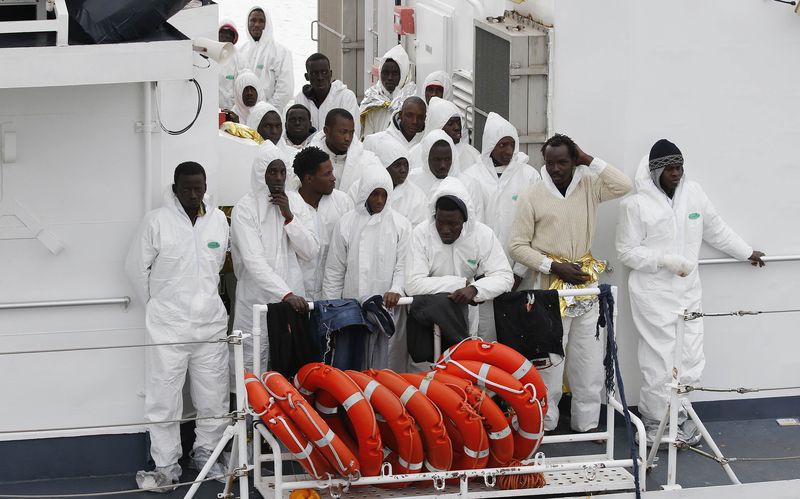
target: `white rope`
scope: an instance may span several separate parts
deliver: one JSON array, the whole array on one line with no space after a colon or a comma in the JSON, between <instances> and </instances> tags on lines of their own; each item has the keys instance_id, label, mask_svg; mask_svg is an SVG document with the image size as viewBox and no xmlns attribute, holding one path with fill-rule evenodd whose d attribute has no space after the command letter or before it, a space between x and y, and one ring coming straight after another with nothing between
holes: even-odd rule
<instances>
[{"instance_id":1,"label":"white rope","mask_svg":"<svg viewBox=\"0 0 800 499\"><path fill-rule=\"evenodd\" d=\"M234 412L219 416L212 416L156 421L151 421L127 423L110 424L89 426L61 427L33 429L1 430L0 434L27 433L44 432L61 431L84 430L102 429L107 428L137 426L142 426L163 424L180 423L195 421L228 419L233 420L237 419L237 413Z\"/></svg>"},{"instance_id":2,"label":"white rope","mask_svg":"<svg viewBox=\"0 0 800 499\"><path fill-rule=\"evenodd\" d=\"M457 361L451 359L444 362L451 363L463 371L486 385L490 385L497 388L516 394L524 394L526 390L518 390L492 381L485 377L481 376L477 373L472 372ZM444 369L444 366L439 365L435 366L440 369Z\"/></svg>"},{"instance_id":3,"label":"white rope","mask_svg":"<svg viewBox=\"0 0 800 499\"><path fill-rule=\"evenodd\" d=\"M685 314L684 319L685 321L689 321L704 317L718 317L735 316L739 317L746 316L750 316L766 314L785 313L793 313L800 312L800 309L784 309L780 310L756 311L741 310L730 312L707 313L701 312L690 312Z\"/></svg>"},{"instance_id":4,"label":"white rope","mask_svg":"<svg viewBox=\"0 0 800 499\"><path fill-rule=\"evenodd\" d=\"M777 387L759 388L746 388L744 387L730 388L696 387L687 385L685 386L681 386L678 393L688 393L694 391L721 392L719 393L736 393L743 394L765 391L795 390L800 389L800 386Z\"/></svg>"}]
</instances>

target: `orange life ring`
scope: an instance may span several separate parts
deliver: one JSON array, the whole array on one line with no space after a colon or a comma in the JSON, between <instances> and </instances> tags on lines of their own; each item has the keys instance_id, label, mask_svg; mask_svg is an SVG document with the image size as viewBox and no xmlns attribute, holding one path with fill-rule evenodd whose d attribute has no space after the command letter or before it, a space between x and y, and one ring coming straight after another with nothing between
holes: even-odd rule
<instances>
[{"instance_id":1,"label":"orange life ring","mask_svg":"<svg viewBox=\"0 0 800 499\"><path fill-rule=\"evenodd\" d=\"M287 448L306 471L310 475L316 479L325 479L333 476L334 471L318 448L314 446L294 423L289 416L284 413L278 404L270 403L270 396L266 388L254 373L245 373L245 384L249 405L260 417L272 434Z\"/></svg>"},{"instance_id":2,"label":"orange life ring","mask_svg":"<svg viewBox=\"0 0 800 499\"><path fill-rule=\"evenodd\" d=\"M393 392L400 400L417 423L422 439L426 458L424 462L427 469L434 472L450 470L453 459L453 452L451 442L444 424L441 412L431 400L421 393L400 375L388 369L381 370L369 369L365 373Z\"/></svg>"},{"instance_id":3,"label":"orange life ring","mask_svg":"<svg viewBox=\"0 0 800 499\"><path fill-rule=\"evenodd\" d=\"M530 384L524 385L509 373L495 366L477 361L449 359L451 360L435 365L436 369L443 370L447 373L473 381L479 387L489 392L495 393L505 400L513 408L514 413L510 418L509 422L513 431L514 441L514 458L520 460L529 459L537 450L544 432L542 407L537 403L535 390Z\"/></svg>"},{"instance_id":4,"label":"orange life ring","mask_svg":"<svg viewBox=\"0 0 800 499\"><path fill-rule=\"evenodd\" d=\"M344 477L359 477L359 461L353 453L308 402L283 375L277 372L265 372L261 379L270 395L274 398L280 407L312 442L319 448L329 463Z\"/></svg>"},{"instance_id":5,"label":"orange life ring","mask_svg":"<svg viewBox=\"0 0 800 499\"><path fill-rule=\"evenodd\" d=\"M463 441L463 447L458 449L458 454L452 465L452 469L474 469L485 466L488 461L489 453L489 446L488 437L483 427L481 416L468 404L465 393L460 394L438 381L434 380L432 372L425 375L413 373L400 375L437 405L440 409L454 424Z\"/></svg>"},{"instance_id":6,"label":"orange life ring","mask_svg":"<svg viewBox=\"0 0 800 499\"><path fill-rule=\"evenodd\" d=\"M310 363L303 366L295 376L295 386L301 387L307 391L314 392L321 389L330 393L345 410L349 419L353 424L358 443L358 460L360 464L360 471L363 476L377 476L380 472L383 459L383 448L374 413L371 405L357 385L345 373L338 369L322 363Z\"/></svg>"},{"instance_id":7,"label":"orange life ring","mask_svg":"<svg viewBox=\"0 0 800 499\"><path fill-rule=\"evenodd\" d=\"M483 417L483 424L489 438L490 454L487 467L501 467L508 466L513 459L514 449L514 440L511 429L503 411L485 392L476 387L468 380L438 370L433 372L433 378L452 388L457 388L466 394L468 403Z\"/></svg>"},{"instance_id":8,"label":"orange life ring","mask_svg":"<svg viewBox=\"0 0 800 499\"><path fill-rule=\"evenodd\" d=\"M335 398L327 392L323 390L318 390L314 395L314 406L317 411L335 433L344 441L347 446L354 454L358 455L358 444L355 439L352 425L348 425L346 420L341 417L339 413L339 405Z\"/></svg>"},{"instance_id":9,"label":"orange life ring","mask_svg":"<svg viewBox=\"0 0 800 499\"><path fill-rule=\"evenodd\" d=\"M414 421L398 397L390 390L364 373L349 370L344 372L362 389L366 398L372 405L377 415L382 416L392 433L394 446L389 448L394 452L390 455L393 459L392 466L394 474L419 473L422 469L424 453L422 440Z\"/></svg>"},{"instance_id":10,"label":"orange life ring","mask_svg":"<svg viewBox=\"0 0 800 499\"><path fill-rule=\"evenodd\" d=\"M535 390L535 398L541 406L543 415L547 414L547 390L545 384L537 370L530 361L517 351L506 345L495 342L487 342L477 338L469 338L451 347L443 353L438 362L445 362L450 359L459 360L470 360L487 363L500 368L509 373L524 385L531 384Z\"/></svg>"}]
</instances>

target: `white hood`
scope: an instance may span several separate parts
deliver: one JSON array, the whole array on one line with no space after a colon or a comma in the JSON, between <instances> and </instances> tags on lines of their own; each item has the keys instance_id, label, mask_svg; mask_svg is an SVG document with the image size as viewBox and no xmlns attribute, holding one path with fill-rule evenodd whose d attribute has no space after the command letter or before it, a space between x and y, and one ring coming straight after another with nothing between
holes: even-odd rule
<instances>
[{"instance_id":1,"label":"white hood","mask_svg":"<svg viewBox=\"0 0 800 499\"><path fill-rule=\"evenodd\" d=\"M268 45L274 43L274 29L270 11L263 5L259 4L255 4L249 10L245 19L245 27L244 31L248 41L264 45ZM259 9L263 11L266 20L264 29L260 39L257 43L251 35L248 27L250 14L256 9Z\"/></svg>"},{"instance_id":2,"label":"white hood","mask_svg":"<svg viewBox=\"0 0 800 499\"><path fill-rule=\"evenodd\" d=\"M481 159L482 163L493 176L496 176L493 160L491 159L490 155L497 143L504 137L509 136L513 138L515 143L514 154L509 165L517 161L523 163L527 163L528 159L527 155L519 152L519 136L515 127L499 115L491 111L488 116L485 125L482 138L482 142Z\"/></svg>"},{"instance_id":3,"label":"white hood","mask_svg":"<svg viewBox=\"0 0 800 499\"><path fill-rule=\"evenodd\" d=\"M282 119L280 113L277 108L271 104L263 101L259 101L251 108L250 113L247 119L246 125L250 128L257 130L263 117L269 112L273 112L277 113L282 123Z\"/></svg>"},{"instance_id":4,"label":"white hood","mask_svg":"<svg viewBox=\"0 0 800 499\"><path fill-rule=\"evenodd\" d=\"M451 118L456 117L462 120L463 126L463 120L460 112L456 105L450 101L437 97L433 97L428 104L426 117L424 134L428 134L432 130L441 130Z\"/></svg>"},{"instance_id":5,"label":"white hood","mask_svg":"<svg viewBox=\"0 0 800 499\"><path fill-rule=\"evenodd\" d=\"M408 54L402 46L398 44L385 53L381 60L380 71L388 59L394 60L398 64L400 71L400 81L391 96L395 96L407 84L410 77L410 62ZM379 84L384 91L388 94L389 92L383 86L379 79Z\"/></svg>"},{"instance_id":6,"label":"white hood","mask_svg":"<svg viewBox=\"0 0 800 499\"><path fill-rule=\"evenodd\" d=\"M252 194L256 201L258 206L258 216L261 219L266 211L269 191L265 181L265 175L268 165L276 160L284 161L279 149L270 141L267 140L259 146L256 156L253 161L251 172L251 178L250 182ZM290 170L287 166L287 175Z\"/></svg>"},{"instance_id":7,"label":"white hood","mask_svg":"<svg viewBox=\"0 0 800 499\"><path fill-rule=\"evenodd\" d=\"M224 17L219 19L219 29L222 29L223 27L227 27L231 29L235 32L234 42L232 42L235 46L240 39L239 30L235 22L230 18Z\"/></svg>"},{"instance_id":8,"label":"white hood","mask_svg":"<svg viewBox=\"0 0 800 499\"><path fill-rule=\"evenodd\" d=\"M409 161L409 152L407 148L403 146L395 140L387 140L381 143L376 154L384 168L388 168L394 162L401 158L405 158Z\"/></svg>"},{"instance_id":9,"label":"white hood","mask_svg":"<svg viewBox=\"0 0 800 499\"><path fill-rule=\"evenodd\" d=\"M635 175L634 184L635 191L656 200L669 203L669 199L662 189L656 185L650 175L649 164L649 153L641 159ZM673 200L681 199L681 194L687 181L686 175L684 174L673 196Z\"/></svg>"},{"instance_id":10,"label":"white hood","mask_svg":"<svg viewBox=\"0 0 800 499\"><path fill-rule=\"evenodd\" d=\"M234 99L237 111L241 113L240 118L246 123L250 113L254 106L253 107L249 107L244 104L242 96L243 90L248 86L255 88L257 92L257 102L263 101L263 96L261 90L261 84L259 78L252 72L248 70L242 70L239 73L234 82Z\"/></svg>"},{"instance_id":11,"label":"white hood","mask_svg":"<svg viewBox=\"0 0 800 499\"><path fill-rule=\"evenodd\" d=\"M424 83L420 90L421 94L420 96L424 98L427 87L432 84L442 86L444 91L443 96L443 100L451 101L453 97L453 84L450 75L444 71L434 71L425 78Z\"/></svg>"},{"instance_id":12,"label":"white hood","mask_svg":"<svg viewBox=\"0 0 800 499\"><path fill-rule=\"evenodd\" d=\"M383 188L387 193L387 202L384 211L388 210L388 204L393 192L393 185L391 177L385 168L369 167L364 169L363 173L359 181L357 194L355 200L355 209L361 213L369 214L366 208L366 203L367 199L374 190L378 188Z\"/></svg>"},{"instance_id":13,"label":"white hood","mask_svg":"<svg viewBox=\"0 0 800 499\"><path fill-rule=\"evenodd\" d=\"M431 197L429 203L429 207L430 213L435 214L435 207L436 203L441 197L448 196L453 196L461 200L465 205L467 209L467 221L464 226L465 232L475 224L475 213L472 205L471 198L462 182L455 178L448 177L443 179Z\"/></svg>"},{"instance_id":14,"label":"white hood","mask_svg":"<svg viewBox=\"0 0 800 499\"><path fill-rule=\"evenodd\" d=\"M452 155L452 162L448 177L456 177L460 171L458 159L458 154L452 140L442 129L431 131L420 143L420 153L419 158L415 158L419 163L413 167L415 177L418 178L417 184L427 196L432 185L439 181L431 171L429 164L429 158L430 152L435 143L441 141L445 141L451 149Z\"/></svg>"}]
</instances>

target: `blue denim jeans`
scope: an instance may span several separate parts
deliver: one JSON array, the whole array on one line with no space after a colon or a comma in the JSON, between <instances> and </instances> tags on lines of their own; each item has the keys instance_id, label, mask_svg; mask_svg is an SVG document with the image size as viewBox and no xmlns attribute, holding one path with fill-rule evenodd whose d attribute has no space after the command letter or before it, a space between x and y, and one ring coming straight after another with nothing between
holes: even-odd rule
<instances>
[{"instance_id":1,"label":"blue denim jeans","mask_svg":"<svg viewBox=\"0 0 800 499\"><path fill-rule=\"evenodd\" d=\"M367 323L363 315L361 307L358 301L353 299L337 299L316 301L311 316L311 328L319 334L320 350L323 355L323 362L343 370L349 369L361 370L363 361L366 336L369 332Z\"/></svg>"}]
</instances>

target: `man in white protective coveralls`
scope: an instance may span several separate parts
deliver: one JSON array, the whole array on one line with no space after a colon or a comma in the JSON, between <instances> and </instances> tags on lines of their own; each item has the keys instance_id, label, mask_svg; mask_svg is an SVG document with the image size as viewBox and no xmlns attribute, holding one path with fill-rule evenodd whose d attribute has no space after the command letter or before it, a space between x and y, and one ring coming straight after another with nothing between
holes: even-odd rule
<instances>
[{"instance_id":1,"label":"man in white protective coveralls","mask_svg":"<svg viewBox=\"0 0 800 499\"><path fill-rule=\"evenodd\" d=\"M652 445L660 420L665 413L669 397L667 385L670 381L678 322L682 320L683 311L702 312L698 257L702 241L740 260L750 260L754 266L763 266L763 252L755 251L722 220L699 184L684 177L684 158L677 146L664 138L655 143L649 154L641 160L635 177L636 193L622 201L617 229L616 247L620 261L632 269L628 280L632 316L639 335L638 357L644 380L640 393L639 409L647 432L647 444ZM702 318L685 322L680 383L697 386L704 366ZM679 418L678 439L693 446L701 439L700 431L682 409Z\"/></svg>"},{"instance_id":2,"label":"man in white protective coveralls","mask_svg":"<svg viewBox=\"0 0 800 499\"><path fill-rule=\"evenodd\" d=\"M206 175L202 166L194 162L183 162L174 171L174 184L165 194L163 206L146 214L133 241L125 262L125 270L137 296L145 305L146 343L170 343L199 341L207 343L145 347L146 365L144 415L149 423L150 451L156 467L154 471L137 473L136 480L140 488L167 486L179 482L182 471L178 461L182 454L179 423L154 424L183 417L183 385L188 371L191 397L198 418L221 416L228 412L228 349L225 341L227 326L227 313L218 292L219 276L228 246L228 224L225 216L206 194ZM228 423L227 419L198 419L196 423L194 447L191 453L193 466L200 470L205 465ZM225 468L218 462L212 466L208 476L224 481Z\"/></svg>"},{"instance_id":3,"label":"man in white protective coveralls","mask_svg":"<svg viewBox=\"0 0 800 499\"><path fill-rule=\"evenodd\" d=\"M439 70L431 72L425 79L421 91L421 95L425 100L428 105L433 97L440 98L451 102L453 98L453 85L452 80L447 72Z\"/></svg>"},{"instance_id":4,"label":"man in white protective coveralls","mask_svg":"<svg viewBox=\"0 0 800 499\"><path fill-rule=\"evenodd\" d=\"M519 137L516 128L498 114L491 112L488 116L483 130L481 158L479 162L465 169L460 178L465 184L475 204L482 206L483 222L493 230L504 248L507 249L512 225L520 196L531 186L539 182L541 178L539 172L528 163L529 158L526 154L519 151ZM494 319L493 303L486 303L479 306L480 330L486 341L493 341L497 340ZM514 274L515 284L514 289L518 288L527 274L527 268L509 258ZM533 289L535 283L528 280L522 289Z\"/></svg>"},{"instance_id":5,"label":"man in white protective coveralls","mask_svg":"<svg viewBox=\"0 0 800 499\"><path fill-rule=\"evenodd\" d=\"M454 144L460 170L451 171L451 176L457 176L472 165L481 161L480 153L462 137L463 123L460 111L452 102L434 96L429 102L426 114L425 125L422 137L423 139L432 131L441 129L450 137ZM418 144L412 147L409 159L412 165L420 164L421 146Z\"/></svg>"},{"instance_id":6,"label":"man in white protective coveralls","mask_svg":"<svg viewBox=\"0 0 800 499\"><path fill-rule=\"evenodd\" d=\"M390 124L392 118L399 110L406 98L416 94L416 86L411 77L409 56L401 45L396 45L386 52L381 60L379 75L379 81L365 91L364 96L360 104L360 115L363 137L385 130Z\"/></svg>"},{"instance_id":7,"label":"man in white protective coveralls","mask_svg":"<svg viewBox=\"0 0 800 499\"><path fill-rule=\"evenodd\" d=\"M324 268L333 231L340 218L354 207L352 199L345 193L335 188L336 179L329 156L317 147L310 146L300 151L295 158L293 167L301 182L301 186L298 192L308 206L312 217L314 231L320 244L320 251L315 258L300 258L300 263L307 295L311 301L321 300Z\"/></svg>"},{"instance_id":8,"label":"man in white protective coveralls","mask_svg":"<svg viewBox=\"0 0 800 499\"><path fill-rule=\"evenodd\" d=\"M249 69L259 78L261 84L259 91L261 98L282 111L294 94L293 66L291 52L282 45L276 42L274 38L274 27L268 10L261 6L254 6L247 14L247 37L237 52L239 59L239 67Z\"/></svg>"},{"instance_id":9,"label":"man in white protective coveralls","mask_svg":"<svg viewBox=\"0 0 800 499\"><path fill-rule=\"evenodd\" d=\"M368 165L378 163L377 157L372 152L365 149L355 134L355 123L352 114L345 109L334 108L326 116L322 133L317 133L311 141L310 145L318 148L328 155L332 164L337 188L345 193L359 179L363 170Z\"/></svg>"},{"instance_id":10,"label":"man in white protective coveralls","mask_svg":"<svg viewBox=\"0 0 800 499\"><path fill-rule=\"evenodd\" d=\"M423 191L408 179L410 167L408 157L408 151L394 141L389 141L380 148L377 155L381 163L386 169L392 179L393 191L388 202L390 207L407 218L414 227L432 216L427 197Z\"/></svg>"},{"instance_id":11,"label":"man in white protective coveralls","mask_svg":"<svg viewBox=\"0 0 800 499\"><path fill-rule=\"evenodd\" d=\"M309 145L314 134L317 130L312 124L310 111L303 104L293 104L287 108L285 115L284 138L286 145L295 149L300 150Z\"/></svg>"},{"instance_id":12,"label":"man in white protective coveralls","mask_svg":"<svg viewBox=\"0 0 800 499\"><path fill-rule=\"evenodd\" d=\"M320 53L315 53L308 57L305 64L305 77L308 82L294 98L294 103L304 105L310 112L312 125L317 129L321 129L329 112L333 109L340 108L349 111L354 118L359 117L359 106L354 92L339 80L333 80L333 74L328 57ZM355 137L360 137L361 126L360 119L355 119Z\"/></svg>"},{"instance_id":13,"label":"man in white protective coveralls","mask_svg":"<svg viewBox=\"0 0 800 499\"><path fill-rule=\"evenodd\" d=\"M392 116L391 122L385 130L364 137L364 148L376 153L387 139L394 140L410 150L422 140L426 117L426 103L420 98L412 95L404 101L399 111Z\"/></svg>"},{"instance_id":14,"label":"man in white protective coveralls","mask_svg":"<svg viewBox=\"0 0 800 499\"><path fill-rule=\"evenodd\" d=\"M231 221L232 257L237 281L235 311L233 329L249 333L253 327L253 305L287 302L299 313L307 312L306 292L298 258L314 259L319 251L319 242L313 230L313 221L308 207L298 193L286 189L287 169L280 152L271 142L267 141L260 146L252 167L251 180L251 192L244 196L234 207ZM252 370L253 362L252 338L244 338L244 358L246 370ZM265 334L261 340L260 362L263 369L267 368L268 341ZM230 373L234 374L232 362Z\"/></svg>"},{"instance_id":15,"label":"man in white protective coveralls","mask_svg":"<svg viewBox=\"0 0 800 499\"><path fill-rule=\"evenodd\" d=\"M542 181L528 188L519 198L508 249L511 259L528 267L533 281L539 276L541 289L563 289L597 287L599 274L605 269L605 262L595 259L590 252L597 222L597 211L601 203L623 196L632 188L631 182L622 172L600 159L586 154L568 136L556 134L545 142L542 148L545 165L541 170ZM592 432L598 425L604 382L604 365L605 343L603 337L595 337L598 314L597 297L581 297L577 299L561 299L563 338L565 358L552 353L547 363L537 366L548 390L548 409L545 421L545 431L555 430L559 420L558 404L562 395L563 376L565 369L572 393L570 427L575 432Z\"/></svg>"},{"instance_id":16,"label":"man in white protective coveralls","mask_svg":"<svg viewBox=\"0 0 800 499\"><path fill-rule=\"evenodd\" d=\"M435 130L425 136L421 143L418 157L413 160L408 180L419 188L424 194L428 200L438 188L442 181L446 178L458 178L457 173L460 169L458 159L455 153L455 147L449 136L442 130ZM482 213L474 212L473 214L478 222L482 217ZM473 201L472 208L476 206Z\"/></svg>"},{"instance_id":17,"label":"man in white protective coveralls","mask_svg":"<svg viewBox=\"0 0 800 499\"><path fill-rule=\"evenodd\" d=\"M221 19L218 32L218 41L222 43L229 43L234 44L234 51L232 56L223 64L219 65L219 105L220 109L227 112L231 110L235 103L234 98L234 81L239 71L237 53L235 45L239 38L237 29L234 22L229 19Z\"/></svg>"},{"instance_id":18,"label":"man in white protective coveralls","mask_svg":"<svg viewBox=\"0 0 800 499\"><path fill-rule=\"evenodd\" d=\"M405 278L404 270L412 228L408 220L389 206L388 201L393 194L392 180L386 169L376 165L365 170L359 182L354 209L344 215L334 229L325 266L322 294L324 299L336 299L343 298L360 299L382 294L385 307L393 310L403 293ZM379 333L367 336L366 353L367 367L381 369L389 367L388 358L390 339Z\"/></svg>"},{"instance_id":19,"label":"man in white protective coveralls","mask_svg":"<svg viewBox=\"0 0 800 499\"><path fill-rule=\"evenodd\" d=\"M513 285L513 274L502 246L490 228L475 219L469 195L461 182L452 178L445 178L431 197L430 211L435 215L413 229L409 255L406 261L406 275L405 292L410 296L448 292L455 303L472 305L493 299L503 293L510 291ZM470 314L471 327L474 320L474 314Z\"/></svg>"},{"instance_id":20,"label":"man in white protective coveralls","mask_svg":"<svg viewBox=\"0 0 800 499\"><path fill-rule=\"evenodd\" d=\"M239 72L234 82L234 107L228 114L232 120L241 124L246 125L249 119L249 115L258 102L263 101L263 95L259 89L259 82L258 77L249 70L244 69Z\"/></svg>"}]
</instances>

